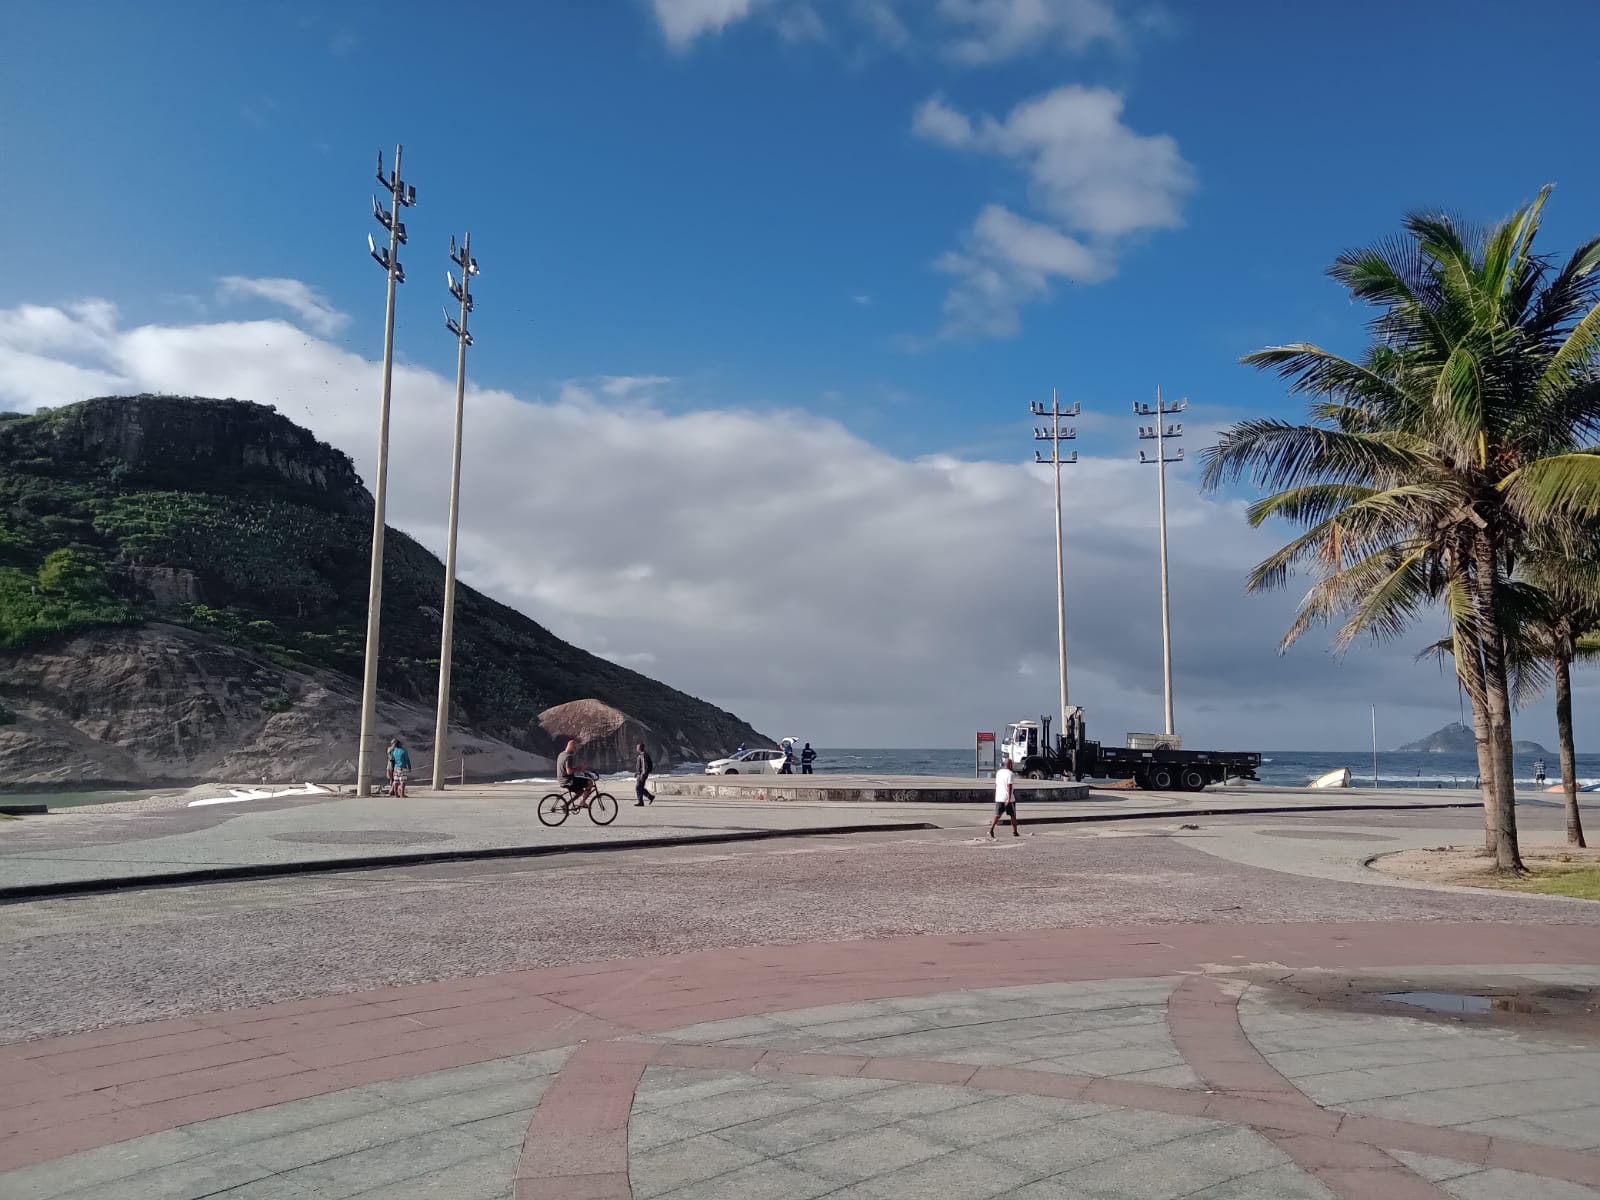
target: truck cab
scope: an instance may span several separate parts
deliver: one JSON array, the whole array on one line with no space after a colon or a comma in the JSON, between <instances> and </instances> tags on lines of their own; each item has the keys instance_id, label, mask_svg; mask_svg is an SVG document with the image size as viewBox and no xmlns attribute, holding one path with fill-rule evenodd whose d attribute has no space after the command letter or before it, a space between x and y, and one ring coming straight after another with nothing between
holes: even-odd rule
<instances>
[{"instance_id":1,"label":"truck cab","mask_svg":"<svg viewBox=\"0 0 1600 1200\"><path fill-rule=\"evenodd\" d=\"M1024 765L1029 759L1038 757L1040 750L1040 740L1041 730L1040 723L1035 721L1020 721L1011 723L1006 727L1005 736L1000 749L1002 756L1011 760L1015 768L1020 772L1024 771Z\"/></svg>"}]
</instances>

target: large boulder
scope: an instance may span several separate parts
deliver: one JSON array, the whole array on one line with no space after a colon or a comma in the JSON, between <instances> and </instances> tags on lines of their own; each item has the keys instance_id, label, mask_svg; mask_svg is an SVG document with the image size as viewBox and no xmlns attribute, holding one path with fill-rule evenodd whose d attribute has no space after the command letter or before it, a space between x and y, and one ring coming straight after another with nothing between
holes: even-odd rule
<instances>
[{"instance_id":1,"label":"large boulder","mask_svg":"<svg viewBox=\"0 0 1600 1200\"><path fill-rule=\"evenodd\" d=\"M615 708L596 699L581 699L549 708L540 713L538 720L539 730L548 753L558 753L569 739L576 739L580 744L579 759L585 767L600 772L631 771L634 765L637 744L643 741L660 771L669 770L672 764L672 746L652 729Z\"/></svg>"}]
</instances>

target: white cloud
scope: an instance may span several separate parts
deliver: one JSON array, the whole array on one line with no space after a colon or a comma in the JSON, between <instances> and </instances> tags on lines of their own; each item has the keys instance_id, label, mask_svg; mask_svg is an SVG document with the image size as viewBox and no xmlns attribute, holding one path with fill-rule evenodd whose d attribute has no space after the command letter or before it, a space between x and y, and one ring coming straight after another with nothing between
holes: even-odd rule
<instances>
[{"instance_id":1,"label":"white cloud","mask_svg":"<svg viewBox=\"0 0 1600 1200\"><path fill-rule=\"evenodd\" d=\"M945 336L971 335L1006 336L1020 329L1020 307L1048 296L1050 279L1056 275L1087 282L1113 275L1120 243L1132 236L1182 224L1181 203L1193 186L1193 173L1171 136L1139 134L1123 122L1123 96L1105 89L1065 86L1020 103L1001 121L987 115L975 120L934 96L917 108L911 128L919 137L955 149L998 156L1027 173L1032 202L1052 224L1026 220L995 204L984 208L958 250L946 255L935 265L958 279L945 301Z\"/></svg>"},{"instance_id":2,"label":"white cloud","mask_svg":"<svg viewBox=\"0 0 1600 1200\"><path fill-rule=\"evenodd\" d=\"M957 31L946 51L959 62L980 65L1000 62L1055 46L1078 52L1099 41L1118 42L1124 35L1123 23L1114 6L1106 0L939 0L939 14Z\"/></svg>"},{"instance_id":3,"label":"white cloud","mask_svg":"<svg viewBox=\"0 0 1600 1200\"><path fill-rule=\"evenodd\" d=\"M461 551L462 577L576 642L737 712L765 730L797 730L821 745L965 745L973 731L1055 708L1055 594L1049 472L1022 463L890 456L818 414L729 411L663 411L641 402L622 410L598 386L569 384L538 398L473 388L468 391ZM1248 529L1237 503L1196 496L1190 466L1170 474L1175 658L1180 729L1192 745L1270 746L1360 744L1370 696L1384 697L1395 738L1418 735L1455 717L1455 691L1447 679L1412 664L1410 650L1355 654L1335 669L1309 646L1281 659L1273 648L1293 616L1294 596L1242 599L1243 573L1284 535ZM238 397L267 403L353 455L364 477L373 478L379 365L281 321L106 328L103 309L0 310L0 351L62 370L34 402L59 403L115 389ZM1086 443L1084 460L1066 474L1069 651L1073 697L1088 706L1093 731L1114 742L1127 730L1160 727L1160 671L1154 477L1126 454L1097 458ZM395 370L391 519L437 552L444 544L454 379L404 365ZM61 355L22 348L45 327ZM572 486L573 452L587 472L583 487ZM73 370L99 372L72 395Z\"/></svg>"},{"instance_id":4,"label":"white cloud","mask_svg":"<svg viewBox=\"0 0 1600 1200\"><path fill-rule=\"evenodd\" d=\"M966 148L972 145L976 136L972 122L968 117L945 104L942 97L935 96L928 99L916 110L913 120L913 132L919 136L954 148Z\"/></svg>"},{"instance_id":5,"label":"white cloud","mask_svg":"<svg viewBox=\"0 0 1600 1200\"><path fill-rule=\"evenodd\" d=\"M911 53L925 49L961 65L988 66L1047 51L1082 53L1099 44L1122 45L1135 33L1159 31L1163 26L1144 11L1124 15L1132 0L652 0L652 10L663 35L673 49L686 50L700 39L764 12L779 37L793 43L829 41L832 30L842 31L841 43Z\"/></svg>"},{"instance_id":6,"label":"white cloud","mask_svg":"<svg viewBox=\"0 0 1600 1200\"><path fill-rule=\"evenodd\" d=\"M1022 218L999 205L990 205L979 215L960 250L947 253L936 262L937 269L957 279L944 304L944 331L950 335L973 334L996 337L1015 336L1021 329L1019 311L1024 305L1047 297L1053 277L1085 281L1101 280L1110 271L1107 262L1084 244L1059 232L1056 228Z\"/></svg>"},{"instance_id":7,"label":"white cloud","mask_svg":"<svg viewBox=\"0 0 1600 1200\"><path fill-rule=\"evenodd\" d=\"M828 31L817 11L809 2L793 3L779 12L777 19L777 30L784 41L798 44L827 41Z\"/></svg>"},{"instance_id":8,"label":"white cloud","mask_svg":"<svg viewBox=\"0 0 1600 1200\"><path fill-rule=\"evenodd\" d=\"M668 43L676 49L685 49L703 35L718 32L726 27L747 17L762 0L652 0L655 17Z\"/></svg>"},{"instance_id":9,"label":"white cloud","mask_svg":"<svg viewBox=\"0 0 1600 1200\"><path fill-rule=\"evenodd\" d=\"M593 387L602 395L615 399L626 399L653 393L673 382L671 377L659 375L613 375L596 377L593 381Z\"/></svg>"},{"instance_id":10,"label":"white cloud","mask_svg":"<svg viewBox=\"0 0 1600 1200\"><path fill-rule=\"evenodd\" d=\"M218 298L224 300L235 300L247 298L262 299L288 308L300 318L305 327L323 336L335 334L348 324L349 316L334 307L318 290L303 282L287 278L250 278L228 275L218 281Z\"/></svg>"}]
</instances>

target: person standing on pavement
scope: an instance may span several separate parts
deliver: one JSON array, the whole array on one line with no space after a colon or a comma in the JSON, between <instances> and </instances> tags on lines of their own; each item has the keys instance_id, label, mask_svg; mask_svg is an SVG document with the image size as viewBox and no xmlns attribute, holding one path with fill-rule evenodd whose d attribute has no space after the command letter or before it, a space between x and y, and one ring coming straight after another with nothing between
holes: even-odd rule
<instances>
[{"instance_id":1,"label":"person standing on pavement","mask_svg":"<svg viewBox=\"0 0 1600 1200\"><path fill-rule=\"evenodd\" d=\"M391 771L391 781L389 793L391 797L407 798L407 785L411 769L411 762L408 751L397 737L391 741L388 753Z\"/></svg>"},{"instance_id":2,"label":"person standing on pavement","mask_svg":"<svg viewBox=\"0 0 1600 1200\"><path fill-rule=\"evenodd\" d=\"M809 775L814 774L813 767L817 754L808 741L804 746L800 756L802 774Z\"/></svg>"},{"instance_id":3,"label":"person standing on pavement","mask_svg":"<svg viewBox=\"0 0 1600 1200\"><path fill-rule=\"evenodd\" d=\"M779 774L794 774L795 756L793 739L786 739L782 743L783 761Z\"/></svg>"},{"instance_id":4,"label":"person standing on pavement","mask_svg":"<svg viewBox=\"0 0 1600 1200\"><path fill-rule=\"evenodd\" d=\"M1002 768L995 772L995 812L989 830L989 837L994 838L995 828L1002 816L1009 815L1014 838L1019 837L1014 790L1014 776L1012 760L1008 757L1003 760Z\"/></svg>"},{"instance_id":5,"label":"person standing on pavement","mask_svg":"<svg viewBox=\"0 0 1600 1200\"><path fill-rule=\"evenodd\" d=\"M644 806L647 799L652 805L656 795L647 789L647 782L654 769L653 760L643 742L636 744L636 769L635 773L636 791L636 806Z\"/></svg>"}]
</instances>

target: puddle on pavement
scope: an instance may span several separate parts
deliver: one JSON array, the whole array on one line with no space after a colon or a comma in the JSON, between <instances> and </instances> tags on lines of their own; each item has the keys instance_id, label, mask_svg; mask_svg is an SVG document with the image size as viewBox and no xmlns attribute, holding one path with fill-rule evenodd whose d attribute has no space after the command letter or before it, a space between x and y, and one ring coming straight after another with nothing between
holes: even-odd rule
<instances>
[{"instance_id":1,"label":"puddle on pavement","mask_svg":"<svg viewBox=\"0 0 1600 1200\"><path fill-rule=\"evenodd\" d=\"M1255 994L1281 1007L1308 1010L1338 1010L1367 1015L1406 1016L1442 1024L1467 1024L1600 1042L1600 988L1545 982L1516 976L1412 978L1311 971L1253 978Z\"/></svg>"},{"instance_id":2,"label":"puddle on pavement","mask_svg":"<svg viewBox=\"0 0 1600 1200\"><path fill-rule=\"evenodd\" d=\"M1429 991L1385 992L1380 999L1425 1009L1430 1012L1449 1014L1488 1014L1494 1012L1533 1014L1545 1011L1532 1000L1518 996L1501 996Z\"/></svg>"}]
</instances>

